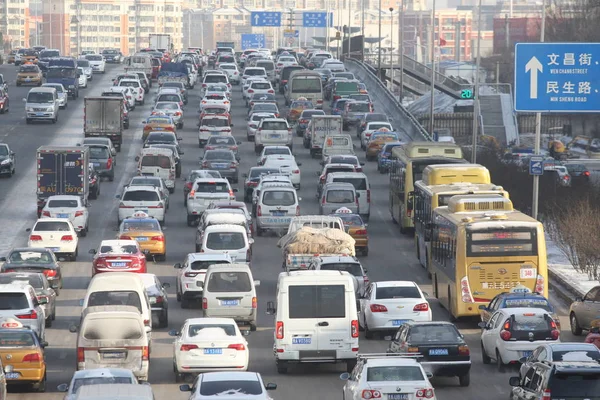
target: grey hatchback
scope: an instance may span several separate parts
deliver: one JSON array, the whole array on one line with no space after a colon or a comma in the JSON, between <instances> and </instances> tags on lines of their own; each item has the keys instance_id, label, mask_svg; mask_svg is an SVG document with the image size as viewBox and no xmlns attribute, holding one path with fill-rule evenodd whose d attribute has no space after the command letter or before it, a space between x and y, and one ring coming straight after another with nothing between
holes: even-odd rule
<instances>
[{"instance_id":1,"label":"grey hatchback","mask_svg":"<svg viewBox=\"0 0 600 400\"><path fill-rule=\"evenodd\" d=\"M240 159L239 152L239 147L237 147L243 143L240 141L236 141L235 137L228 135L230 136L210 136L205 146L205 150L229 150L233 152L237 161L241 160Z\"/></svg>"},{"instance_id":2,"label":"grey hatchback","mask_svg":"<svg viewBox=\"0 0 600 400\"><path fill-rule=\"evenodd\" d=\"M319 206L321 215L327 215L335 213L339 209L344 207L350 209L352 213L359 214L358 192L357 194L355 188L351 183L327 183L322 190L320 202Z\"/></svg>"},{"instance_id":3,"label":"grey hatchback","mask_svg":"<svg viewBox=\"0 0 600 400\"><path fill-rule=\"evenodd\" d=\"M93 164L94 168L97 172L100 177L107 177L109 181L113 181L115 174L114 170L115 164L115 159L112 154L110 148L106 145L95 144L91 145L83 145L89 148L89 162Z\"/></svg>"},{"instance_id":4,"label":"grey hatchback","mask_svg":"<svg viewBox=\"0 0 600 400\"><path fill-rule=\"evenodd\" d=\"M209 169L219 171L222 177L229 179L233 183L238 183L239 179L239 164L236 159L234 153L230 150L206 150L201 161L202 169Z\"/></svg>"}]
</instances>

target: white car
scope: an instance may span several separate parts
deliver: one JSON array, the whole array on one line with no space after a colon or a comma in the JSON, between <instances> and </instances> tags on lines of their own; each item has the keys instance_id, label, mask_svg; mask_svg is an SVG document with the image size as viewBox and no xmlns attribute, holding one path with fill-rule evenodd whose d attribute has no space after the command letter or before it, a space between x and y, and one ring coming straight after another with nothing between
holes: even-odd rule
<instances>
[{"instance_id":1,"label":"white car","mask_svg":"<svg viewBox=\"0 0 600 400\"><path fill-rule=\"evenodd\" d=\"M346 71L344 63L338 60L333 59L329 59L327 60L326 60L322 63L321 68L330 70L333 72L344 72Z\"/></svg>"},{"instance_id":2,"label":"white car","mask_svg":"<svg viewBox=\"0 0 600 400\"><path fill-rule=\"evenodd\" d=\"M376 121L378 122L371 122L367 123L366 127L362 132L360 137L361 141L361 149L365 150L368 142L372 134L380 129L387 129L391 132L395 131L394 130L391 124L386 122Z\"/></svg>"},{"instance_id":3,"label":"white car","mask_svg":"<svg viewBox=\"0 0 600 400\"><path fill-rule=\"evenodd\" d=\"M278 155L272 156L267 156L263 165L265 167L274 168L278 168L283 173L289 174L291 182L296 189L300 189L301 175L301 171L300 169L301 163L297 163L294 157Z\"/></svg>"},{"instance_id":4,"label":"white car","mask_svg":"<svg viewBox=\"0 0 600 400\"><path fill-rule=\"evenodd\" d=\"M87 88L88 84L88 78L83 69L84 68L77 68L78 74L79 72L78 84L80 88Z\"/></svg>"},{"instance_id":5,"label":"white car","mask_svg":"<svg viewBox=\"0 0 600 400\"><path fill-rule=\"evenodd\" d=\"M278 386L272 382L265 385L260 374L255 372L223 372L205 373L200 375L193 385L186 384L179 387L180 391L185 392L191 392L188 400L209 400L214 399L218 396L232 399L272 400L267 391L275 390Z\"/></svg>"},{"instance_id":6,"label":"white car","mask_svg":"<svg viewBox=\"0 0 600 400\"><path fill-rule=\"evenodd\" d=\"M207 93L202 99L200 105L200 111L205 107L213 105L218 105L226 107L228 113L231 109L231 103L225 94L213 93Z\"/></svg>"},{"instance_id":7,"label":"white car","mask_svg":"<svg viewBox=\"0 0 600 400\"><path fill-rule=\"evenodd\" d=\"M268 79L267 74L265 68L259 67L248 67L244 69L242 76L242 85L245 86L247 80L251 78L259 78L261 77L266 80Z\"/></svg>"},{"instance_id":8,"label":"white car","mask_svg":"<svg viewBox=\"0 0 600 400\"><path fill-rule=\"evenodd\" d=\"M78 254L78 235L72 223L67 218L44 218L38 220L34 225L32 229L28 229L29 237L27 247L42 248L46 248L52 250L58 258L62 256L75 262Z\"/></svg>"},{"instance_id":9,"label":"white car","mask_svg":"<svg viewBox=\"0 0 600 400\"><path fill-rule=\"evenodd\" d=\"M155 103L154 107L150 115L166 115L172 118L174 123L178 129L182 129L184 125L183 110L179 103L180 102L166 101L160 101Z\"/></svg>"},{"instance_id":10,"label":"white car","mask_svg":"<svg viewBox=\"0 0 600 400\"><path fill-rule=\"evenodd\" d=\"M429 380L432 374L427 373L416 359L404 356L382 355L375 354L371 357L367 354L359 358L356 365L351 373L346 372L340 375L341 379L346 381L343 389L343 399L348 400L380 399L395 400L406 400L410 399L421 400L436 400L435 391Z\"/></svg>"},{"instance_id":11,"label":"white car","mask_svg":"<svg viewBox=\"0 0 600 400\"><path fill-rule=\"evenodd\" d=\"M80 236L86 236L89 229L89 213L87 208L80 196L72 195L57 195L49 197L41 213L41 218L65 218L69 220Z\"/></svg>"},{"instance_id":12,"label":"white car","mask_svg":"<svg viewBox=\"0 0 600 400\"><path fill-rule=\"evenodd\" d=\"M241 85L242 87L241 92L242 90L242 98L244 99L249 96L247 96L247 91L249 88L251 83L255 81L265 82L269 82L268 81L266 76L250 76L245 79Z\"/></svg>"},{"instance_id":13,"label":"white car","mask_svg":"<svg viewBox=\"0 0 600 400\"><path fill-rule=\"evenodd\" d=\"M275 113L265 113L257 112L250 115L248 119L247 126L247 137L248 141L253 141L255 137L257 130L261 120L265 118L276 118Z\"/></svg>"},{"instance_id":14,"label":"white car","mask_svg":"<svg viewBox=\"0 0 600 400\"><path fill-rule=\"evenodd\" d=\"M169 331L170 335L176 338L173 343L173 362L177 382L183 381L187 375L196 374L204 372L229 370L240 371L246 371L248 367L249 355L248 342L240 331L236 322L231 318L214 318L206 317L187 319L179 331L175 330Z\"/></svg>"},{"instance_id":15,"label":"white car","mask_svg":"<svg viewBox=\"0 0 600 400\"><path fill-rule=\"evenodd\" d=\"M298 65L298 63L295 57L291 56L280 56L277 60L276 64L275 62L276 73L279 74L282 69L286 66Z\"/></svg>"},{"instance_id":16,"label":"white car","mask_svg":"<svg viewBox=\"0 0 600 400\"><path fill-rule=\"evenodd\" d=\"M219 65L219 68L227 74L230 82L235 84L238 85L241 83L241 78L240 73L235 63L223 63Z\"/></svg>"},{"instance_id":17,"label":"white car","mask_svg":"<svg viewBox=\"0 0 600 400\"><path fill-rule=\"evenodd\" d=\"M206 87L205 95L209 95L207 94L212 93L225 94L228 98L230 101L231 99L231 89L224 83L216 83L212 84L208 84L207 89Z\"/></svg>"},{"instance_id":18,"label":"white car","mask_svg":"<svg viewBox=\"0 0 600 400\"><path fill-rule=\"evenodd\" d=\"M238 189L232 189L229 181L225 178L197 178L194 182L188 196L187 205L187 220L188 226L192 226L194 222L197 222L202 214L212 202L222 200L235 200L235 193Z\"/></svg>"},{"instance_id":19,"label":"white car","mask_svg":"<svg viewBox=\"0 0 600 400\"><path fill-rule=\"evenodd\" d=\"M141 211L156 219L162 224L164 223L166 210L166 199L161 189L154 186L125 186L121 196L117 195L120 200L118 211L118 224L126 218L130 218L136 212Z\"/></svg>"},{"instance_id":20,"label":"white car","mask_svg":"<svg viewBox=\"0 0 600 400\"><path fill-rule=\"evenodd\" d=\"M89 55L85 55L85 59L88 60L93 70L93 72L98 72L104 74L106 65L105 59L102 55L92 54L87 54Z\"/></svg>"},{"instance_id":21,"label":"white car","mask_svg":"<svg viewBox=\"0 0 600 400\"><path fill-rule=\"evenodd\" d=\"M85 370L75 371L69 384L64 383L59 385L57 388L59 392L66 392L63 400L77 400L77 392L80 387L89 385L112 384L130 384L137 385L138 381L137 378L131 370L123 368L95 368Z\"/></svg>"},{"instance_id":22,"label":"white car","mask_svg":"<svg viewBox=\"0 0 600 400\"><path fill-rule=\"evenodd\" d=\"M248 87L244 89L243 96L246 100L246 106L248 106L248 101L252 95L257 94L274 94L275 92L270 82L266 80L249 80L250 83Z\"/></svg>"},{"instance_id":23,"label":"white car","mask_svg":"<svg viewBox=\"0 0 600 400\"><path fill-rule=\"evenodd\" d=\"M267 156L271 156L280 155L294 157L291 150L288 146L265 146L262 150L257 160L257 165L262 166L266 160Z\"/></svg>"},{"instance_id":24,"label":"white car","mask_svg":"<svg viewBox=\"0 0 600 400\"><path fill-rule=\"evenodd\" d=\"M487 323L481 321L478 325L482 328L481 343L483 364L490 364L493 359L496 363L499 372L503 372L506 365L518 363L521 358L530 356L537 347L543 344L560 342L560 332L550 312L540 308L504 308L495 312Z\"/></svg>"},{"instance_id":25,"label":"white car","mask_svg":"<svg viewBox=\"0 0 600 400\"><path fill-rule=\"evenodd\" d=\"M232 129L229 121L229 117L224 115L205 115L200 122L199 129L199 133L198 140L200 149L205 146L211 136L218 135L218 136L231 135Z\"/></svg>"},{"instance_id":26,"label":"white car","mask_svg":"<svg viewBox=\"0 0 600 400\"><path fill-rule=\"evenodd\" d=\"M117 86L124 87L128 87L132 88L135 95L135 102L138 104L143 105L145 101L145 92L140 81L133 79L121 79Z\"/></svg>"},{"instance_id":27,"label":"white car","mask_svg":"<svg viewBox=\"0 0 600 400\"><path fill-rule=\"evenodd\" d=\"M113 86L108 88L107 87L106 91L111 92L119 92L124 94L125 98L127 101L128 106L130 110L134 110L136 105L137 90L134 89L136 88L131 87L117 86Z\"/></svg>"},{"instance_id":28,"label":"white car","mask_svg":"<svg viewBox=\"0 0 600 400\"><path fill-rule=\"evenodd\" d=\"M432 313L431 308L423 293L417 284L411 281L381 281L371 283L367 288L364 295L360 300L359 324L365 331L365 338L372 339L374 331L395 331L403 323L407 321L427 322L432 321Z\"/></svg>"},{"instance_id":29,"label":"white car","mask_svg":"<svg viewBox=\"0 0 600 400\"><path fill-rule=\"evenodd\" d=\"M188 308L190 301L198 301L202 299L204 283L206 272L209 266L215 264L232 264L231 258L228 254L220 253L189 253L186 258L183 264L178 263L173 266L177 269L176 284L176 300L181 303L181 307L184 309Z\"/></svg>"}]
</instances>

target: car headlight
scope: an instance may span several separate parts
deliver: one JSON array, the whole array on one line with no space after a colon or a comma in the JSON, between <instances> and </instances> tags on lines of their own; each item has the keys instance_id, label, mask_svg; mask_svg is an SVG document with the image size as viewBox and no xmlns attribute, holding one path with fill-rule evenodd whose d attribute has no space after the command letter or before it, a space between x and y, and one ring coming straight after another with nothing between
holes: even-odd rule
<instances>
[{"instance_id":1,"label":"car headlight","mask_svg":"<svg viewBox=\"0 0 600 400\"><path fill-rule=\"evenodd\" d=\"M8 165L10 163L10 159L4 159L6 160L2 160L0 163L0 165Z\"/></svg>"},{"instance_id":2,"label":"car headlight","mask_svg":"<svg viewBox=\"0 0 600 400\"><path fill-rule=\"evenodd\" d=\"M26 110L28 112L33 112L33 108L31 107L27 107Z\"/></svg>"},{"instance_id":3,"label":"car headlight","mask_svg":"<svg viewBox=\"0 0 600 400\"><path fill-rule=\"evenodd\" d=\"M76 87L73 85L69 85L68 88L73 89Z\"/></svg>"},{"instance_id":4,"label":"car headlight","mask_svg":"<svg viewBox=\"0 0 600 400\"><path fill-rule=\"evenodd\" d=\"M45 110L48 112L53 112L54 111L53 107L49 107Z\"/></svg>"}]
</instances>

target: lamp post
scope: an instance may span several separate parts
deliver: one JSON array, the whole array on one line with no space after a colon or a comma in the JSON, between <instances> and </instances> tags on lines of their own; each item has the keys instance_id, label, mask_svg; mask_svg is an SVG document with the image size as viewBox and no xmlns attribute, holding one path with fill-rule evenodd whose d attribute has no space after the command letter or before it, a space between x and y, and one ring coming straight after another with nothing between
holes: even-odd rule
<instances>
[{"instance_id":1,"label":"lamp post","mask_svg":"<svg viewBox=\"0 0 600 400\"><path fill-rule=\"evenodd\" d=\"M400 73L400 77L399 81L400 87L400 92L399 96L400 102L402 102L403 96L403 79L404 71L403 73L404 67L404 6L403 1L399 5L399 51Z\"/></svg>"},{"instance_id":2,"label":"lamp post","mask_svg":"<svg viewBox=\"0 0 600 400\"><path fill-rule=\"evenodd\" d=\"M394 84L394 80L393 82L394 74L393 49L393 31L394 33L393 24L393 14L394 8L390 6L389 10L390 14L390 65L390 72L391 78L390 77L391 86L391 90L393 94Z\"/></svg>"},{"instance_id":3,"label":"lamp post","mask_svg":"<svg viewBox=\"0 0 600 400\"><path fill-rule=\"evenodd\" d=\"M537 220L538 211L539 189L539 175L533 175L533 188L532 211L532 217ZM538 156L540 155L541 129L541 113L537 112L535 121L535 133L534 154ZM542 17L540 33L540 41L542 44L545 40L546 7L546 0L543 0L542 5ZM511 4L512 7L512 1Z\"/></svg>"},{"instance_id":4,"label":"lamp post","mask_svg":"<svg viewBox=\"0 0 600 400\"><path fill-rule=\"evenodd\" d=\"M382 0L379 0L379 12L378 33L379 40L378 44L379 48L378 49L378 75L381 80L383 75L382 72L381 58L382 54L381 41L382 30L381 32L382 25L381 27L382 20L381 22L382 16Z\"/></svg>"},{"instance_id":5,"label":"lamp post","mask_svg":"<svg viewBox=\"0 0 600 400\"><path fill-rule=\"evenodd\" d=\"M431 83L430 106L430 122L429 120L430 133L433 137L434 129L434 106L435 84L435 36L436 16L435 12L436 8L436 2L437 1L433 0L432 17L431 22L431 40L430 44L431 62Z\"/></svg>"},{"instance_id":6,"label":"lamp post","mask_svg":"<svg viewBox=\"0 0 600 400\"><path fill-rule=\"evenodd\" d=\"M351 48L351 33L352 19L352 0L348 0L349 9L348 26L348 46L347 57L350 58Z\"/></svg>"},{"instance_id":7,"label":"lamp post","mask_svg":"<svg viewBox=\"0 0 600 400\"><path fill-rule=\"evenodd\" d=\"M476 67L475 76L474 97L473 104L474 108L473 112L472 137L472 156L471 154L472 163L476 163L477 153L477 139L478 133L480 112L479 93L480 67L480 54L481 32L481 11L482 1L479 0L478 7L478 30L476 54Z\"/></svg>"},{"instance_id":8,"label":"lamp post","mask_svg":"<svg viewBox=\"0 0 600 400\"><path fill-rule=\"evenodd\" d=\"M362 40L361 55L361 59L364 63L365 51L365 0L361 0L361 30Z\"/></svg>"}]
</instances>

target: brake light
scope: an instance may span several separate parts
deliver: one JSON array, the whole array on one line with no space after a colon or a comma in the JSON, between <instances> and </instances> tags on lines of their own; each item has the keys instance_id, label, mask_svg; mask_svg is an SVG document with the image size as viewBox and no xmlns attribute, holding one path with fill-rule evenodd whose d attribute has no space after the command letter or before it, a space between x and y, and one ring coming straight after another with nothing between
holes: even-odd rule
<instances>
[{"instance_id":1,"label":"brake light","mask_svg":"<svg viewBox=\"0 0 600 400\"><path fill-rule=\"evenodd\" d=\"M79 363L83 363L85 360L85 349L82 347L78 347L77 350L77 362Z\"/></svg>"},{"instance_id":2,"label":"brake light","mask_svg":"<svg viewBox=\"0 0 600 400\"><path fill-rule=\"evenodd\" d=\"M256 309L257 307L257 297L253 297L252 300L252 308Z\"/></svg>"},{"instance_id":3,"label":"brake light","mask_svg":"<svg viewBox=\"0 0 600 400\"><path fill-rule=\"evenodd\" d=\"M323 100L322 99L318 99L317 102L317 104L322 104L323 102Z\"/></svg>"},{"instance_id":4,"label":"brake light","mask_svg":"<svg viewBox=\"0 0 600 400\"><path fill-rule=\"evenodd\" d=\"M363 390L361 394L361 397L364 399L377 399L382 397L381 392L377 390Z\"/></svg>"},{"instance_id":5,"label":"brake light","mask_svg":"<svg viewBox=\"0 0 600 400\"><path fill-rule=\"evenodd\" d=\"M205 150L213 150L216 148L213 146L207 146L209 145L205 146Z\"/></svg>"},{"instance_id":6,"label":"brake light","mask_svg":"<svg viewBox=\"0 0 600 400\"><path fill-rule=\"evenodd\" d=\"M113 159L111 158L110 157L107 161L107 167L105 168L110 169L113 163Z\"/></svg>"},{"instance_id":7,"label":"brake light","mask_svg":"<svg viewBox=\"0 0 600 400\"><path fill-rule=\"evenodd\" d=\"M241 344L230 344L228 347L228 349L234 349L238 351L242 351L246 349L245 345L240 343Z\"/></svg>"},{"instance_id":8,"label":"brake light","mask_svg":"<svg viewBox=\"0 0 600 400\"><path fill-rule=\"evenodd\" d=\"M586 171L582 174L585 176L589 177L590 176L590 172L588 171Z\"/></svg>"},{"instance_id":9,"label":"brake light","mask_svg":"<svg viewBox=\"0 0 600 400\"><path fill-rule=\"evenodd\" d=\"M387 307L383 305L377 304L371 304L370 307L371 312L388 312Z\"/></svg>"},{"instance_id":10,"label":"brake light","mask_svg":"<svg viewBox=\"0 0 600 400\"><path fill-rule=\"evenodd\" d=\"M325 205L326 203L326 198L324 195L322 198L322 204Z\"/></svg>"},{"instance_id":11,"label":"brake light","mask_svg":"<svg viewBox=\"0 0 600 400\"><path fill-rule=\"evenodd\" d=\"M417 390L416 395L416 397L420 398L424 398L429 399L434 397L434 392L432 388L428 388L430 389L421 389Z\"/></svg>"},{"instance_id":12,"label":"brake light","mask_svg":"<svg viewBox=\"0 0 600 400\"><path fill-rule=\"evenodd\" d=\"M358 338L359 336L359 325L358 320L352 320L351 323L351 337L354 338Z\"/></svg>"},{"instance_id":13,"label":"brake light","mask_svg":"<svg viewBox=\"0 0 600 400\"><path fill-rule=\"evenodd\" d=\"M274 93L274 90L268 90L268 93L272 93L270 94Z\"/></svg>"},{"instance_id":14,"label":"brake light","mask_svg":"<svg viewBox=\"0 0 600 400\"><path fill-rule=\"evenodd\" d=\"M82 216L84 215L83 211L76 211L75 216L75 217Z\"/></svg>"},{"instance_id":15,"label":"brake light","mask_svg":"<svg viewBox=\"0 0 600 400\"><path fill-rule=\"evenodd\" d=\"M542 398L541 400L551 400L552 396L551 395L551 391L547 389L543 391Z\"/></svg>"},{"instance_id":16,"label":"brake light","mask_svg":"<svg viewBox=\"0 0 600 400\"><path fill-rule=\"evenodd\" d=\"M205 297L203 297L202 302L202 307L204 310L208 309L208 305L207 298Z\"/></svg>"},{"instance_id":17,"label":"brake light","mask_svg":"<svg viewBox=\"0 0 600 400\"><path fill-rule=\"evenodd\" d=\"M192 186L193 186L192 182L186 182L185 186L186 188L191 190Z\"/></svg>"},{"instance_id":18,"label":"brake light","mask_svg":"<svg viewBox=\"0 0 600 400\"><path fill-rule=\"evenodd\" d=\"M176 116L181 116L181 112L178 111L173 114Z\"/></svg>"},{"instance_id":19,"label":"brake light","mask_svg":"<svg viewBox=\"0 0 600 400\"><path fill-rule=\"evenodd\" d=\"M283 321L277 321L276 324L276 339L283 339L284 337L284 325Z\"/></svg>"},{"instance_id":20,"label":"brake light","mask_svg":"<svg viewBox=\"0 0 600 400\"><path fill-rule=\"evenodd\" d=\"M468 278L467 276L466 276L461 279L461 283L462 301L465 303L473 303L474 301L470 289Z\"/></svg>"},{"instance_id":21,"label":"brake light","mask_svg":"<svg viewBox=\"0 0 600 400\"><path fill-rule=\"evenodd\" d=\"M282 63L278 63L277 66L280 67L284 65Z\"/></svg>"},{"instance_id":22,"label":"brake light","mask_svg":"<svg viewBox=\"0 0 600 400\"><path fill-rule=\"evenodd\" d=\"M552 318L550 322L551 326L551 330L552 328L551 334L552 340L558 340L558 339L560 335L560 331L558 330L556 322L555 322Z\"/></svg>"},{"instance_id":23,"label":"brake light","mask_svg":"<svg viewBox=\"0 0 600 400\"><path fill-rule=\"evenodd\" d=\"M61 241L73 241L73 236L71 235L64 235L61 237Z\"/></svg>"},{"instance_id":24,"label":"brake light","mask_svg":"<svg viewBox=\"0 0 600 400\"><path fill-rule=\"evenodd\" d=\"M543 294L545 287L545 279L542 275L538 274L536 281L535 293L536 292L542 294Z\"/></svg>"},{"instance_id":25,"label":"brake light","mask_svg":"<svg viewBox=\"0 0 600 400\"><path fill-rule=\"evenodd\" d=\"M231 199L235 199L235 195L233 191L234 190L229 190L229 195Z\"/></svg>"},{"instance_id":26,"label":"brake light","mask_svg":"<svg viewBox=\"0 0 600 400\"><path fill-rule=\"evenodd\" d=\"M38 318L38 315L36 311L35 310L31 310L29 313L16 315L17 318L20 319L26 319L33 320Z\"/></svg>"},{"instance_id":27,"label":"brake light","mask_svg":"<svg viewBox=\"0 0 600 400\"><path fill-rule=\"evenodd\" d=\"M292 173L295 174L300 174L300 170L293 170Z\"/></svg>"},{"instance_id":28,"label":"brake light","mask_svg":"<svg viewBox=\"0 0 600 400\"><path fill-rule=\"evenodd\" d=\"M235 162L232 162L230 165L230 168L235 168L239 165ZM232 195L232 193L229 194Z\"/></svg>"},{"instance_id":29,"label":"brake light","mask_svg":"<svg viewBox=\"0 0 600 400\"><path fill-rule=\"evenodd\" d=\"M191 190L189 194L189 198L193 198L195 195L195 190Z\"/></svg>"},{"instance_id":30,"label":"brake light","mask_svg":"<svg viewBox=\"0 0 600 400\"><path fill-rule=\"evenodd\" d=\"M260 205L258 205L257 208L257 216L262 216L262 209Z\"/></svg>"},{"instance_id":31,"label":"brake light","mask_svg":"<svg viewBox=\"0 0 600 400\"><path fill-rule=\"evenodd\" d=\"M429 309L429 304L427 303L422 303L414 306L413 311L428 311Z\"/></svg>"},{"instance_id":32,"label":"brake light","mask_svg":"<svg viewBox=\"0 0 600 400\"><path fill-rule=\"evenodd\" d=\"M48 278L57 276L57 270L53 269L45 269L43 272L44 275Z\"/></svg>"},{"instance_id":33,"label":"brake light","mask_svg":"<svg viewBox=\"0 0 600 400\"><path fill-rule=\"evenodd\" d=\"M255 92L254 91L253 89L249 89L247 92L251 94Z\"/></svg>"},{"instance_id":34,"label":"brake light","mask_svg":"<svg viewBox=\"0 0 600 400\"><path fill-rule=\"evenodd\" d=\"M164 242L164 237L162 236L154 236L150 239L154 241Z\"/></svg>"},{"instance_id":35,"label":"brake light","mask_svg":"<svg viewBox=\"0 0 600 400\"><path fill-rule=\"evenodd\" d=\"M133 240L132 237L125 235L121 235L119 239L122 240Z\"/></svg>"},{"instance_id":36,"label":"brake light","mask_svg":"<svg viewBox=\"0 0 600 400\"><path fill-rule=\"evenodd\" d=\"M41 241L42 239L43 238L39 235L30 235L30 236L29 240L32 241Z\"/></svg>"},{"instance_id":37,"label":"brake light","mask_svg":"<svg viewBox=\"0 0 600 400\"><path fill-rule=\"evenodd\" d=\"M507 319L504 324L503 326L503 330L500 332L500 336L502 340L506 341L510 340L512 335L511 335L510 331L511 327L511 324L509 319Z\"/></svg>"},{"instance_id":38,"label":"brake light","mask_svg":"<svg viewBox=\"0 0 600 400\"><path fill-rule=\"evenodd\" d=\"M320 183L323 183L321 184L325 183L325 177L326 176L322 175L320 177Z\"/></svg>"},{"instance_id":39,"label":"brake light","mask_svg":"<svg viewBox=\"0 0 600 400\"><path fill-rule=\"evenodd\" d=\"M337 95L334 95L333 98L334 101L337 100L341 99L341 96Z\"/></svg>"},{"instance_id":40,"label":"brake light","mask_svg":"<svg viewBox=\"0 0 600 400\"><path fill-rule=\"evenodd\" d=\"M470 355L470 350L468 346L466 345L462 345L458 347L459 356L460 355L466 356Z\"/></svg>"}]
</instances>

